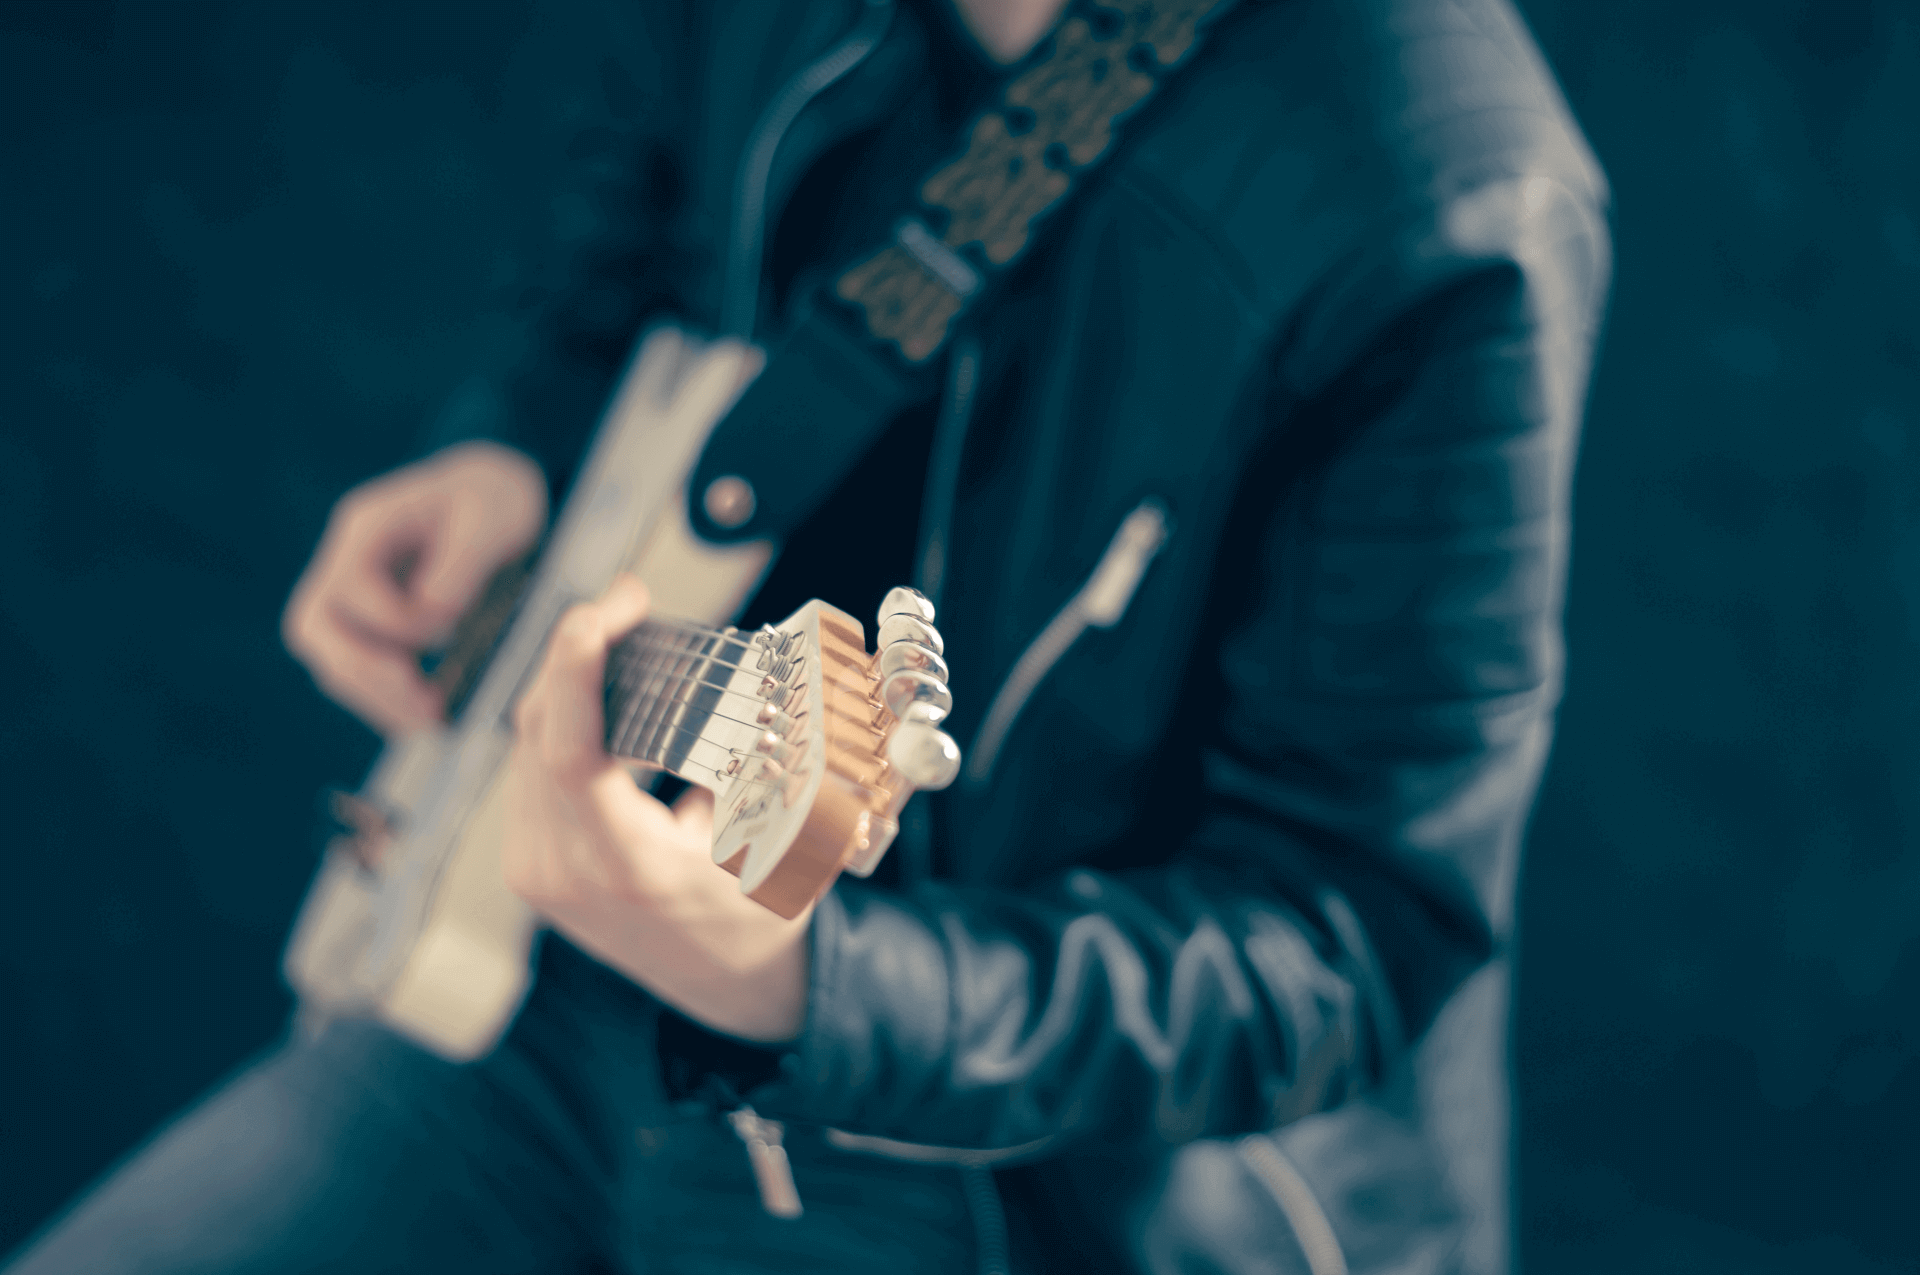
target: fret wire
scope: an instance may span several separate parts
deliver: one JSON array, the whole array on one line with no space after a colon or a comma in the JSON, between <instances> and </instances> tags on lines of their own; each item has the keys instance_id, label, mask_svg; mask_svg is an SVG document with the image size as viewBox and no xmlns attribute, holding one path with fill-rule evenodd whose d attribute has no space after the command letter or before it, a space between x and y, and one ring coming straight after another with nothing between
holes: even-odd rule
<instances>
[{"instance_id":1,"label":"fret wire","mask_svg":"<svg viewBox=\"0 0 1920 1275\"><path fill-rule=\"evenodd\" d=\"M609 735L609 740L617 747L624 740L633 715L640 710L641 701L636 694L640 683L647 677L647 662L643 660L623 660L615 684L615 689L620 698L620 718Z\"/></svg>"},{"instance_id":2,"label":"fret wire","mask_svg":"<svg viewBox=\"0 0 1920 1275\"><path fill-rule=\"evenodd\" d=\"M627 752L650 753L655 749L640 747L641 741L647 734L645 727L647 719L659 711L662 695L671 694L669 662L663 658L643 657L635 661L635 673L630 690L630 697L622 717L621 740Z\"/></svg>"},{"instance_id":3,"label":"fret wire","mask_svg":"<svg viewBox=\"0 0 1920 1275\"><path fill-rule=\"evenodd\" d=\"M730 688L713 684L697 673L691 673L672 667L680 659L705 661L709 664L738 669L739 665L719 657L716 650L729 642L744 647L737 634L716 634L706 630L691 642L682 639L669 643L666 658L660 661L664 677L679 682L659 692L652 710L643 716L644 737L649 751L661 749L666 745L662 730L674 726L688 702L681 697L693 686L708 687L726 695ZM716 707L702 710L740 724L739 719L718 713ZM641 643L658 650L659 643Z\"/></svg>"},{"instance_id":4,"label":"fret wire","mask_svg":"<svg viewBox=\"0 0 1920 1275\"><path fill-rule=\"evenodd\" d=\"M687 649L658 643L638 642L629 639L620 646L636 649L650 649L685 654L692 658L706 659L715 664L749 674L763 674L767 671L722 659L715 655L695 655Z\"/></svg>"},{"instance_id":5,"label":"fret wire","mask_svg":"<svg viewBox=\"0 0 1920 1275\"><path fill-rule=\"evenodd\" d=\"M619 665L612 688L623 702L617 730L609 738L622 754L637 758L659 753L668 734L691 734L696 743L715 745L693 728L674 720L673 709L693 707L677 697L692 687L711 689L721 694L757 701L758 697L674 668L676 661L700 661L750 674L763 671L720 658L713 650L725 641L751 649L751 638L743 638L737 629L720 630L683 621L649 619L611 651ZM695 710L708 716L752 729L762 729L762 725L709 708ZM692 762L725 778L720 770ZM665 641L644 640L656 634Z\"/></svg>"},{"instance_id":6,"label":"fret wire","mask_svg":"<svg viewBox=\"0 0 1920 1275\"><path fill-rule=\"evenodd\" d=\"M730 758L750 755L741 749L728 749L671 715L672 708L686 704L675 697L692 687L711 689L722 695L757 701L756 696L672 667L678 661L701 661L751 674L762 671L719 658L712 649L729 640L749 649L752 641L733 630L718 630L688 622L648 620L609 652L619 665L614 678L614 689L619 697L626 700L615 741L622 756L656 765L639 754L657 754L667 734L691 735L688 752L698 745L724 750ZM712 773L719 782L738 780L752 787L774 787L769 781L728 774L722 769L686 757L684 763ZM712 709L699 709L705 716L758 730L762 726ZM649 628L679 631L658 634L664 641L639 640ZM648 747L639 748L642 738Z\"/></svg>"},{"instance_id":7,"label":"fret wire","mask_svg":"<svg viewBox=\"0 0 1920 1275\"><path fill-rule=\"evenodd\" d=\"M643 654L636 661L647 671L635 691L643 689L645 693L636 695L633 712L625 718L624 741L629 750L651 754L663 748L662 728L672 721L676 706L685 703L678 697L694 685L712 686L705 679L673 668L676 661L710 659L710 648L716 635L703 634L693 643L669 643L629 642L630 649L643 652L650 649L661 653L650 657Z\"/></svg>"},{"instance_id":8,"label":"fret wire","mask_svg":"<svg viewBox=\"0 0 1920 1275\"><path fill-rule=\"evenodd\" d=\"M690 621L671 617L651 617L635 627L635 633L650 627L669 628L715 636L738 638L745 644L751 644L753 635L742 635L737 628L727 628L717 629Z\"/></svg>"},{"instance_id":9,"label":"fret wire","mask_svg":"<svg viewBox=\"0 0 1920 1275\"><path fill-rule=\"evenodd\" d=\"M755 703L765 703L755 696L742 692L728 690L700 680L678 674L681 687L692 686L719 690L723 694L746 699ZM622 733L629 731L633 724L631 718L645 706L641 702L649 697L637 695L630 705L623 708ZM758 724L724 714L717 709L707 710L701 710L715 717L745 725L753 726ZM657 692L654 698L655 703L671 702L664 699L665 692Z\"/></svg>"},{"instance_id":10,"label":"fret wire","mask_svg":"<svg viewBox=\"0 0 1920 1275\"><path fill-rule=\"evenodd\" d=\"M659 622L650 622L614 648L616 655L625 656L623 670L619 680L621 692L626 701L615 738L632 748L646 732L642 723L661 705L658 697L675 695L667 686L668 679L678 676L683 683L698 682L728 694L728 689L685 674L674 674L670 667L675 658L702 659L711 657L707 652L695 652L694 647L707 645L713 637L725 638L730 635L709 630L699 635L708 641L663 643L640 640L645 629ZM648 650L665 653L664 657L643 654ZM697 627L682 626L690 631Z\"/></svg>"},{"instance_id":11,"label":"fret wire","mask_svg":"<svg viewBox=\"0 0 1920 1275\"><path fill-rule=\"evenodd\" d=\"M768 730L768 725L731 716L715 710L699 710L709 717L730 722L758 730ZM689 684L710 687L714 684L688 679L683 684ZM697 732L695 728L681 726L674 729ZM743 698L755 698L739 692L729 692Z\"/></svg>"},{"instance_id":12,"label":"fret wire","mask_svg":"<svg viewBox=\"0 0 1920 1275\"><path fill-rule=\"evenodd\" d=\"M711 649L723 642L739 642L738 635L708 630L699 632L692 643L626 641L617 649L628 655L618 682L621 693L629 698L614 739L625 753L648 755L659 753L664 743L663 731L670 729L682 733L698 733L674 722L676 708L693 707L679 697L691 687L701 687L743 698L754 697L672 667L678 660L704 661L725 666L740 667L717 657ZM710 716L754 729L754 724L710 708L696 710Z\"/></svg>"},{"instance_id":13,"label":"fret wire","mask_svg":"<svg viewBox=\"0 0 1920 1275\"><path fill-rule=\"evenodd\" d=\"M738 691L722 684L703 680L689 674L667 674L669 678L678 679L681 686L696 686L715 690L724 695L747 699L751 702L762 703L766 702L753 693ZM748 722L744 719L734 718L715 710L701 710L718 717L744 725L759 726L757 722ZM632 695L631 688L615 687L622 690L622 699ZM632 712L633 708L628 708L623 711Z\"/></svg>"},{"instance_id":14,"label":"fret wire","mask_svg":"<svg viewBox=\"0 0 1920 1275\"><path fill-rule=\"evenodd\" d=\"M750 755L744 750L724 748L717 742L699 735L698 731L684 726L675 726L670 729L694 735L694 743L722 749L730 757L746 757ZM775 786L770 781L747 779L742 776L728 775L719 768L710 766L703 763L690 762L703 770L710 770L719 778L725 780L737 779L751 786ZM641 758L625 754L619 754L626 760L640 761L650 765L656 764Z\"/></svg>"},{"instance_id":15,"label":"fret wire","mask_svg":"<svg viewBox=\"0 0 1920 1275\"><path fill-rule=\"evenodd\" d=\"M623 657L624 667L617 683L624 700L617 730L609 737L629 747L636 737L634 729L635 720L649 708L649 696L641 691L651 688L671 661L638 653L638 647L623 645L615 648L615 653Z\"/></svg>"}]
</instances>

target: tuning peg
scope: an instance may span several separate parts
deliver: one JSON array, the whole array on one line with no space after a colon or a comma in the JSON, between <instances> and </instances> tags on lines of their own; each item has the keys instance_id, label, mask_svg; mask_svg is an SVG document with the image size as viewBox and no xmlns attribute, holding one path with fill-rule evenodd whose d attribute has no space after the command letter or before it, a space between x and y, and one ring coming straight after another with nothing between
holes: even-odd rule
<instances>
[{"instance_id":1,"label":"tuning peg","mask_svg":"<svg viewBox=\"0 0 1920 1275\"><path fill-rule=\"evenodd\" d=\"M930 624L935 619L935 611L932 603L925 595L910 587L900 586L892 589L886 594L879 608L877 620L883 627L889 618L898 615L906 615Z\"/></svg>"},{"instance_id":2,"label":"tuning peg","mask_svg":"<svg viewBox=\"0 0 1920 1275\"><path fill-rule=\"evenodd\" d=\"M789 769L793 767L795 761L805 753L804 745L795 744L772 731L765 731L755 742L753 746L756 751L769 757L780 765Z\"/></svg>"},{"instance_id":3,"label":"tuning peg","mask_svg":"<svg viewBox=\"0 0 1920 1275\"><path fill-rule=\"evenodd\" d=\"M924 672L912 669L904 669L883 679L880 690L880 699L896 718L907 720L910 708L917 710L916 715L925 723L942 721L952 708L952 696L944 682Z\"/></svg>"},{"instance_id":4,"label":"tuning peg","mask_svg":"<svg viewBox=\"0 0 1920 1275\"><path fill-rule=\"evenodd\" d=\"M853 855L845 865L845 871L862 878L870 876L898 833L898 821L885 815L873 814L866 818L864 846L857 846Z\"/></svg>"},{"instance_id":5,"label":"tuning peg","mask_svg":"<svg viewBox=\"0 0 1920 1275\"><path fill-rule=\"evenodd\" d=\"M945 788L957 777L961 763L960 749L950 736L925 721L905 720L895 729L887 744L888 760L896 771L916 789L933 791Z\"/></svg>"},{"instance_id":6,"label":"tuning peg","mask_svg":"<svg viewBox=\"0 0 1920 1275\"><path fill-rule=\"evenodd\" d=\"M948 667L942 656L928 646L909 640L902 640L883 647L878 666L878 671L882 679L891 677L894 673L909 669L920 671L944 683L950 680Z\"/></svg>"},{"instance_id":7,"label":"tuning peg","mask_svg":"<svg viewBox=\"0 0 1920 1275\"><path fill-rule=\"evenodd\" d=\"M937 654L944 655L944 642L942 637L932 625L914 616L905 614L896 614L881 620L876 637L877 648L883 650L897 642L908 641L915 642L932 650Z\"/></svg>"}]
</instances>

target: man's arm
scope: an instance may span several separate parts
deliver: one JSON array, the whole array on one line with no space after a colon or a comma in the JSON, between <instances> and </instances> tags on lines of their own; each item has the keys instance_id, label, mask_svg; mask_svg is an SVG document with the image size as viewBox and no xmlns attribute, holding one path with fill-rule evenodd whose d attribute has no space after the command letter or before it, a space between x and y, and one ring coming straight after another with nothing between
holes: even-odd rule
<instances>
[{"instance_id":1,"label":"man's arm","mask_svg":"<svg viewBox=\"0 0 1920 1275\"><path fill-rule=\"evenodd\" d=\"M778 1087L754 1096L756 1107L865 1133L949 1146L1012 1147L1061 1136L1184 1139L1264 1128L1338 1104L1404 1049L1466 977L1499 949L1508 929L1520 831L1545 759L1559 683L1559 632L1575 434L1603 272L1572 288L1556 256L1477 261L1402 311L1308 399L1285 404L1275 431L1343 431L1332 461L1266 510L1251 587L1260 601L1213 649L1223 700L1204 760L1199 827L1164 866L1115 872L1080 870L1023 890L926 886L905 897L844 882L816 912L807 1024ZM1604 262L1604 234L1590 217L1588 251ZM1278 493L1286 475L1253 473Z\"/></svg>"},{"instance_id":2,"label":"man's arm","mask_svg":"<svg viewBox=\"0 0 1920 1275\"><path fill-rule=\"evenodd\" d=\"M1203 751L1196 829L1156 867L1071 871L1023 888L928 884L903 895L844 881L816 907L802 961L771 913L718 916L724 873L678 873L667 846L618 831L641 821L631 783L583 784L535 750L522 749L527 784L573 784L566 803L610 802L589 821L598 840L567 852L639 882L619 907L562 915L577 885L562 872L531 892L571 936L706 1025L777 1042L797 1023L778 1081L750 1095L760 1111L902 1140L960 1147L1015 1147L1073 1137L1184 1139L1264 1128L1338 1104L1387 1067L1506 935L1522 824L1544 761L1559 684L1559 639L1573 447L1606 259L1602 223L1586 212L1511 250L1464 254L1439 278L1417 253L1418 277L1335 373L1306 393L1281 391L1272 433L1326 437L1330 455L1309 472L1253 471L1253 561L1232 564L1248 605L1209 651L1217 705ZM507 829L508 854L547 835L528 824ZM673 929L666 963L648 946ZM673 901L685 889L703 896L690 909ZM741 964L733 951L777 953ZM1563 231L1587 239L1563 252Z\"/></svg>"}]
</instances>

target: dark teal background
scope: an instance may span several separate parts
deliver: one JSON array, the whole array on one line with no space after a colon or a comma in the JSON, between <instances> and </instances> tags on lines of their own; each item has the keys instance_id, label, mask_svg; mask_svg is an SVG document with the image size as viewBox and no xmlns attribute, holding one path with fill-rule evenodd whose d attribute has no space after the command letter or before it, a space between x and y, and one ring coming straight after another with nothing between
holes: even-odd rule
<instances>
[{"instance_id":1,"label":"dark teal background","mask_svg":"<svg viewBox=\"0 0 1920 1275\"><path fill-rule=\"evenodd\" d=\"M587 21L569 6L79 4L0 2L0 923L0 1250L150 1128L275 1034L287 1009L274 961L311 866L314 789L358 775L374 742L315 695L277 644L277 611L339 491L413 453L427 429L456 427L469 377L514 355L527 317L595 216L583 192L607 163L611 97ZM1913 1200L1920 1197L1920 675L1920 13L1911 3L1535 2L1523 6L1616 185L1617 287L1579 475L1567 707L1524 878L1519 1026L1521 1250L1528 1272L1894 1272L1920 1269Z\"/></svg>"}]
</instances>

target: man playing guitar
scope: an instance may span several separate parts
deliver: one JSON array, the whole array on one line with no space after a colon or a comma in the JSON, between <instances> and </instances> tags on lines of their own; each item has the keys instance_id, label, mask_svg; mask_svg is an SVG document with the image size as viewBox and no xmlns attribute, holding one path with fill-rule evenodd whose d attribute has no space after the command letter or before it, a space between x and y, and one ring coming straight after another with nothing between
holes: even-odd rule
<instances>
[{"instance_id":1,"label":"man playing guitar","mask_svg":"<svg viewBox=\"0 0 1920 1275\"><path fill-rule=\"evenodd\" d=\"M1034 0L629 5L610 18L609 56L655 92L643 162L531 363L505 387L506 425L348 493L287 606L285 639L322 688L391 738L438 730L450 706L419 663L531 545L635 336L669 318L771 347L855 292L873 243L912 256L960 297L923 347L900 325L889 339L931 378L776 524L805 457L736 476L724 425L692 473L688 525L707 542L765 546L740 632L818 597L899 616L906 578L939 603L941 627L899 649L962 684L935 712L896 703L874 734L937 723L966 748L954 788L873 812L899 847L790 915L755 900L710 855L722 816L706 786L663 801L611 752L609 653L660 611L632 575L559 615L532 677L513 691L499 853L503 878L547 928L523 1008L470 1062L349 1013L292 1038L138 1153L8 1268L20 1275L89 1271L1464 1271L1507 1269L1506 992L1520 834L1552 733L1573 451L1608 268L1604 183L1534 48L1504 0L1306 0L1151 6ZM900 190L965 147L1019 146L1049 122L1020 95L1073 50L1100 93L1134 76L1144 105L1083 156L1066 142L1031 151L1073 199L1006 252L960 233L969 194L937 177L917 188L928 221L896 220ZM769 427L733 456L791 457L812 435ZM781 631L754 649L777 669Z\"/></svg>"}]
</instances>

